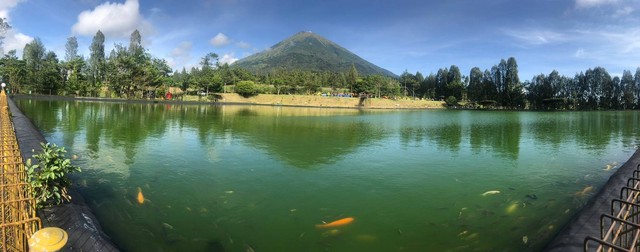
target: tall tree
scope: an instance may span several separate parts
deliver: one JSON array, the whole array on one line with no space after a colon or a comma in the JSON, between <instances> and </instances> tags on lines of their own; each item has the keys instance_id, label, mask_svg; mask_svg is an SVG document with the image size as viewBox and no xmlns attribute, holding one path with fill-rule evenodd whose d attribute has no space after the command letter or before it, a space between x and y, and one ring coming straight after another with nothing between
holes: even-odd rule
<instances>
[{"instance_id":1,"label":"tall tree","mask_svg":"<svg viewBox=\"0 0 640 252\"><path fill-rule=\"evenodd\" d=\"M35 38L33 41L25 45L23 52L23 60L25 61L25 65L27 77L27 82L30 87L30 90L40 92L43 87L44 83L44 77L42 73L43 67L43 62L46 52L44 45L39 38Z\"/></svg>"},{"instance_id":2,"label":"tall tree","mask_svg":"<svg viewBox=\"0 0 640 252\"><path fill-rule=\"evenodd\" d=\"M633 76L629 70L624 70L623 73L622 77L620 81L620 87L622 92L621 97L620 105L621 109L632 109L634 106L635 101L633 92L635 88L634 85L635 85Z\"/></svg>"},{"instance_id":3,"label":"tall tree","mask_svg":"<svg viewBox=\"0 0 640 252\"><path fill-rule=\"evenodd\" d=\"M459 101L462 99L463 93L464 88L462 80L462 76L460 72L460 69L455 65L451 65L448 72L446 88L445 97L453 96L454 97Z\"/></svg>"},{"instance_id":4,"label":"tall tree","mask_svg":"<svg viewBox=\"0 0 640 252\"><path fill-rule=\"evenodd\" d=\"M196 78L197 78L199 87L208 93L222 91L223 83L223 79L221 73L215 71L218 67L218 61L219 59L217 53L208 53L202 58L200 63L201 67L199 74Z\"/></svg>"},{"instance_id":5,"label":"tall tree","mask_svg":"<svg viewBox=\"0 0 640 252\"><path fill-rule=\"evenodd\" d=\"M3 55L4 53L3 48L2 44L3 46L4 39L7 32L7 31L11 29L11 27L5 18L0 18L0 55Z\"/></svg>"},{"instance_id":6,"label":"tall tree","mask_svg":"<svg viewBox=\"0 0 640 252\"><path fill-rule=\"evenodd\" d=\"M89 76L92 83L92 87L98 86L100 82L101 83L105 81L106 71L105 49L104 45L105 39L104 35L99 29L96 34L93 38L92 43L90 47L90 55L89 62L90 72Z\"/></svg>"},{"instance_id":7,"label":"tall tree","mask_svg":"<svg viewBox=\"0 0 640 252\"><path fill-rule=\"evenodd\" d=\"M469 83L467 88L468 98L469 100L477 102L477 101L486 100L489 98L487 97L483 97L483 88L482 86L483 74L479 67L475 67L471 69L469 77Z\"/></svg>"},{"instance_id":8,"label":"tall tree","mask_svg":"<svg viewBox=\"0 0 640 252\"><path fill-rule=\"evenodd\" d=\"M130 36L129 53L135 57L140 57L138 56L144 53L144 49L142 45L142 38L140 33L137 29L135 30L134 30Z\"/></svg>"},{"instance_id":9,"label":"tall tree","mask_svg":"<svg viewBox=\"0 0 640 252\"><path fill-rule=\"evenodd\" d=\"M58 94L58 90L62 82L62 78L59 63L57 56L54 52L50 51L46 53L43 59L43 64L41 73L43 82L42 85L42 92L46 94Z\"/></svg>"},{"instance_id":10,"label":"tall tree","mask_svg":"<svg viewBox=\"0 0 640 252\"><path fill-rule=\"evenodd\" d=\"M633 90L635 102L635 107L636 109L640 109L640 67L638 67L634 75L634 92Z\"/></svg>"},{"instance_id":11,"label":"tall tree","mask_svg":"<svg viewBox=\"0 0 640 252\"><path fill-rule=\"evenodd\" d=\"M27 75L26 69L24 61L19 59L16 54L16 50L11 50L1 59L0 66L0 74L2 74L2 80L8 84L7 88L12 93L18 92L18 93L22 92L23 86L25 82Z\"/></svg>"},{"instance_id":12,"label":"tall tree","mask_svg":"<svg viewBox=\"0 0 640 252\"><path fill-rule=\"evenodd\" d=\"M65 61L70 62L74 60L79 57L78 54L78 42L76 37L72 36L67 39L67 42L65 46Z\"/></svg>"},{"instance_id":13,"label":"tall tree","mask_svg":"<svg viewBox=\"0 0 640 252\"><path fill-rule=\"evenodd\" d=\"M449 78L448 69L444 68L440 69L439 69L436 75L436 98L439 100L443 100L449 96L447 87Z\"/></svg>"},{"instance_id":14,"label":"tall tree","mask_svg":"<svg viewBox=\"0 0 640 252\"><path fill-rule=\"evenodd\" d=\"M431 73L426 77L421 85L421 91L424 97L430 99L436 99L436 77L435 75Z\"/></svg>"},{"instance_id":15,"label":"tall tree","mask_svg":"<svg viewBox=\"0 0 640 252\"><path fill-rule=\"evenodd\" d=\"M483 74L482 87L482 94L483 100L490 101L497 103L499 99L498 89L494 80L492 72L487 69Z\"/></svg>"},{"instance_id":16,"label":"tall tree","mask_svg":"<svg viewBox=\"0 0 640 252\"><path fill-rule=\"evenodd\" d=\"M358 76L358 72L353 63L346 77L347 79L347 83L349 86L350 92L353 92L353 87L356 83L359 77Z\"/></svg>"}]
</instances>

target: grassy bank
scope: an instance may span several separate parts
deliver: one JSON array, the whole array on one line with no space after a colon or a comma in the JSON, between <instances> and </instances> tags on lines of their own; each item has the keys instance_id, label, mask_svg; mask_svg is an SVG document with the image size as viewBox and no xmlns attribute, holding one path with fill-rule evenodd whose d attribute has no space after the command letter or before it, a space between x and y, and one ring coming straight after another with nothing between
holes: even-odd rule
<instances>
[{"instance_id":1,"label":"grassy bank","mask_svg":"<svg viewBox=\"0 0 640 252\"><path fill-rule=\"evenodd\" d=\"M430 108L428 109L444 108L444 102L438 101L415 100L405 99L394 100L381 98L366 98L362 105L359 98L335 97L331 97L311 95L283 95L261 94L246 98L237 94L228 93L226 94L218 94L218 102L227 103L257 104L262 105L274 105L297 106L320 107L358 108L383 109L421 109ZM187 96L184 100L192 100L197 101L198 97L191 97Z\"/></svg>"}]
</instances>

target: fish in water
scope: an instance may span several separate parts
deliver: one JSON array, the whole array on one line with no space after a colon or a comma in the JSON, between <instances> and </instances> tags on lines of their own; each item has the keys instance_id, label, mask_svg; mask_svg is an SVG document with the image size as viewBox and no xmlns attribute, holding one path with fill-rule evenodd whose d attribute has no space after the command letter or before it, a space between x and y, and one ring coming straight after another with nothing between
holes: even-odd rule
<instances>
[{"instance_id":1,"label":"fish in water","mask_svg":"<svg viewBox=\"0 0 640 252\"><path fill-rule=\"evenodd\" d=\"M485 192L481 195L483 196L492 195L501 193L500 191L496 190L493 190Z\"/></svg>"},{"instance_id":2,"label":"fish in water","mask_svg":"<svg viewBox=\"0 0 640 252\"><path fill-rule=\"evenodd\" d=\"M610 164L606 164L604 170L607 171L612 170L610 169L616 168L616 167L618 163L616 162L614 162Z\"/></svg>"},{"instance_id":3,"label":"fish in water","mask_svg":"<svg viewBox=\"0 0 640 252\"><path fill-rule=\"evenodd\" d=\"M342 232L338 229L330 229L332 230L324 231L322 234L323 237L336 237L342 234Z\"/></svg>"},{"instance_id":4,"label":"fish in water","mask_svg":"<svg viewBox=\"0 0 640 252\"><path fill-rule=\"evenodd\" d=\"M360 234L362 235L358 235L355 237L357 241L364 242L372 242L377 240L377 237L373 235L365 234Z\"/></svg>"},{"instance_id":5,"label":"fish in water","mask_svg":"<svg viewBox=\"0 0 640 252\"><path fill-rule=\"evenodd\" d=\"M514 202L516 203L513 203L509 206L506 208L506 212L508 213L512 213L516 211L519 204L517 203L519 202Z\"/></svg>"},{"instance_id":6,"label":"fish in water","mask_svg":"<svg viewBox=\"0 0 640 252\"><path fill-rule=\"evenodd\" d=\"M538 199L537 195L535 194L527 194L526 197L530 199L534 200Z\"/></svg>"},{"instance_id":7,"label":"fish in water","mask_svg":"<svg viewBox=\"0 0 640 252\"><path fill-rule=\"evenodd\" d=\"M136 188L138 189L137 200L139 204L143 204L145 200L144 195L143 197L142 191L140 187Z\"/></svg>"},{"instance_id":8,"label":"fish in water","mask_svg":"<svg viewBox=\"0 0 640 252\"><path fill-rule=\"evenodd\" d=\"M588 186L586 187L581 191L575 193L575 196L579 197L583 197L585 196L592 191L593 191L593 186Z\"/></svg>"},{"instance_id":9,"label":"fish in water","mask_svg":"<svg viewBox=\"0 0 640 252\"><path fill-rule=\"evenodd\" d=\"M347 217L347 218L340 219L329 223L321 224L316 225L317 228L329 228L341 226L349 224L353 222L355 218L351 217Z\"/></svg>"}]
</instances>

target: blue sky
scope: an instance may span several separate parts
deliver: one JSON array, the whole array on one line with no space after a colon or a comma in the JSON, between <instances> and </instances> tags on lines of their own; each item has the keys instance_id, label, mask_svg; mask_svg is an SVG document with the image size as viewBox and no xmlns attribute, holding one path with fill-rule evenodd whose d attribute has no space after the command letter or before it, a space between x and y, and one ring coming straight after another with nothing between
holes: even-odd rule
<instances>
[{"instance_id":1,"label":"blue sky","mask_svg":"<svg viewBox=\"0 0 640 252\"><path fill-rule=\"evenodd\" d=\"M135 28L141 31L144 46L156 57L166 59L174 69L197 65L201 57L210 52L216 52L224 62L230 62L263 50L300 31L311 31L335 42L371 62L400 75L405 69L413 73L419 71L426 75L453 64L457 65L466 76L474 66L486 69L509 57L515 57L519 65L521 81L529 80L536 74L549 73L554 69L567 76L598 66L606 67L612 75L620 75L623 70L635 70L640 64L640 0L442 0L420 1L407 0L387 1L374 0L314 1L284 0L76 0L0 0L0 17L7 18L13 28L6 36L3 50L18 49L20 55L25 43L38 36L48 49L57 53L60 59L64 59L64 46L68 37L77 36L81 54L88 58L90 41L98 29L105 33L107 54L115 43L128 44L129 35Z\"/></svg>"}]
</instances>

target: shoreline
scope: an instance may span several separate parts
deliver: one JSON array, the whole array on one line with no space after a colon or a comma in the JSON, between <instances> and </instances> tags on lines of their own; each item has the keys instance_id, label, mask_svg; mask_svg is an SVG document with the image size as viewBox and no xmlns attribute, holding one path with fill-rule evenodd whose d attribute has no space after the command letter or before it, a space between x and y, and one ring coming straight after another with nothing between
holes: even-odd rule
<instances>
[{"instance_id":1,"label":"shoreline","mask_svg":"<svg viewBox=\"0 0 640 252\"><path fill-rule=\"evenodd\" d=\"M91 251L98 249L101 251L120 251L103 230L99 222L74 184L68 188L68 192L71 197L71 202L64 203L59 205L46 207L37 210L37 216L41 219L43 227L58 227L64 229L68 235L68 240L62 251ZM29 118L25 116L12 99L8 99L8 104L21 154L24 160L31 159L33 154L32 150L41 150L40 142L48 142L42 134Z\"/></svg>"},{"instance_id":2,"label":"shoreline","mask_svg":"<svg viewBox=\"0 0 640 252\"><path fill-rule=\"evenodd\" d=\"M325 108L364 109L401 109L405 110L428 109L446 109L444 102L438 101L414 100L405 99L395 100L380 98L366 98L362 105L359 98L347 97L335 97L308 95L276 95L262 94L246 98L234 93L215 93L216 100L210 101L207 97L189 96L179 99L168 100L160 99L134 99L112 98L88 97L79 97L48 95L37 95L13 94L10 96L19 98L34 97L41 99L60 100L95 101L106 102L141 103L176 104L211 105L248 105L271 106L296 107Z\"/></svg>"},{"instance_id":3,"label":"shoreline","mask_svg":"<svg viewBox=\"0 0 640 252\"><path fill-rule=\"evenodd\" d=\"M634 177L633 174L640 164L640 149L637 149L626 162L611 175L606 183L588 201L585 206L572 217L558 232L546 246L543 250L548 252L563 251L563 252L570 251L584 251L584 246L585 238L589 236L592 237L600 238L600 223L602 214L608 214L611 210L611 203L613 199L620 199L621 188L627 186L628 179Z\"/></svg>"}]
</instances>

